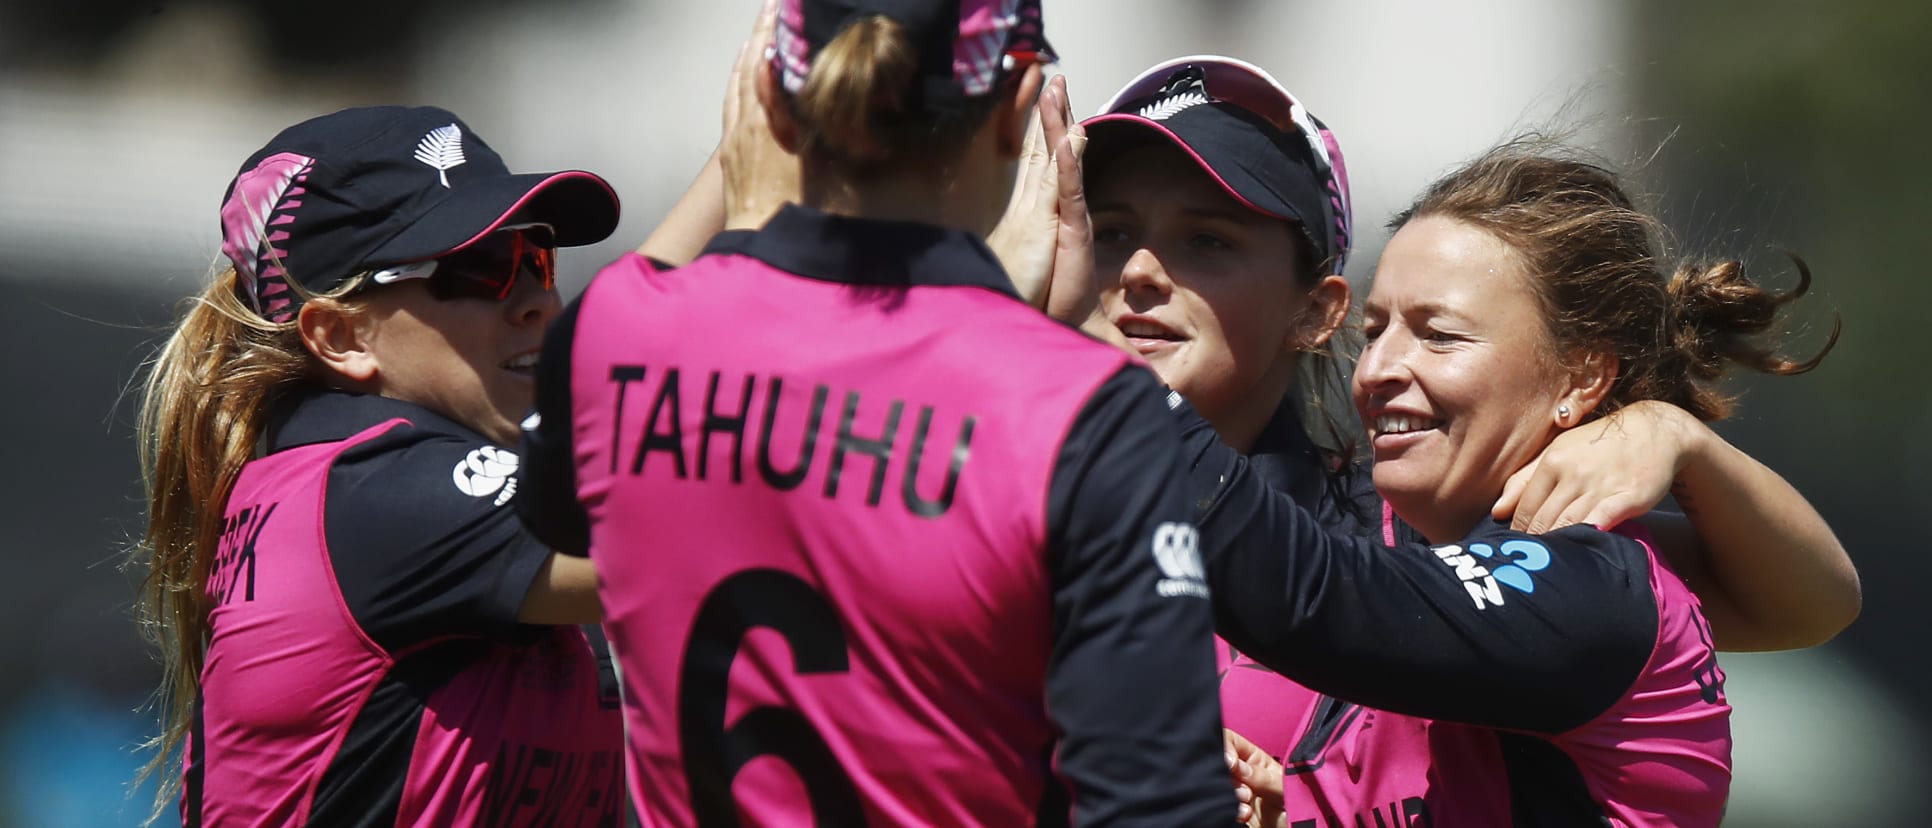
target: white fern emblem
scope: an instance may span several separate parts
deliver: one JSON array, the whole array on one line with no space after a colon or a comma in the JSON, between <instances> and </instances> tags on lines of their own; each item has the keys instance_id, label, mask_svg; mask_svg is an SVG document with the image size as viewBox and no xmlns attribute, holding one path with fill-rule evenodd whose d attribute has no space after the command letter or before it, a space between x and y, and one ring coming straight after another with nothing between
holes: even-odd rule
<instances>
[{"instance_id":1,"label":"white fern emblem","mask_svg":"<svg viewBox=\"0 0 1932 828\"><path fill-rule=\"evenodd\" d=\"M446 188L451 187L447 178L447 171L466 162L461 143L462 133L460 128L453 123L431 131L423 138L415 152L415 159L439 171L440 182Z\"/></svg>"},{"instance_id":2,"label":"white fern emblem","mask_svg":"<svg viewBox=\"0 0 1932 828\"><path fill-rule=\"evenodd\" d=\"M1144 118L1156 121L1163 121L1189 108L1211 102L1206 94L1198 91L1189 91L1156 101L1141 108L1138 114Z\"/></svg>"}]
</instances>

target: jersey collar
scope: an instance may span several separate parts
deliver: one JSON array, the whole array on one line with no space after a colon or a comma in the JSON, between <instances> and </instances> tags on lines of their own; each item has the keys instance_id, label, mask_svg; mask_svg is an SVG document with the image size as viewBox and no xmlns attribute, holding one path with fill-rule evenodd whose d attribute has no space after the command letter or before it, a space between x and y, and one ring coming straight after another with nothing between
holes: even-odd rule
<instances>
[{"instance_id":1,"label":"jersey collar","mask_svg":"<svg viewBox=\"0 0 1932 828\"><path fill-rule=\"evenodd\" d=\"M381 423L402 419L416 427L482 442L489 442L471 429L416 404L376 395L351 393L337 390L309 388L290 393L272 407L264 432L263 453L272 453L304 445L341 441Z\"/></svg>"},{"instance_id":2,"label":"jersey collar","mask_svg":"<svg viewBox=\"0 0 1932 828\"><path fill-rule=\"evenodd\" d=\"M980 287L1018 298L1014 286L993 253L982 241L968 232L926 224L839 216L788 203L758 232L728 231L714 238L704 254L744 254L778 269L804 277L843 284L905 287L920 286L959 286Z\"/></svg>"}]
</instances>

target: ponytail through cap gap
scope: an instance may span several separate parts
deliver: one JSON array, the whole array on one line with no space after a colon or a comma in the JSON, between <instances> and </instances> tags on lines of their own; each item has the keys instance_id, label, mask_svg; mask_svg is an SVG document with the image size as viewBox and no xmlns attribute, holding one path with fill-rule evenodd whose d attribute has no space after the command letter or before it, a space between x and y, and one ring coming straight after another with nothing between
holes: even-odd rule
<instances>
[{"instance_id":1,"label":"ponytail through cap gap","mask_svg":"<svg viewBox=\"0 0 1932 828\"><path fill-rule=\"evenodd\" d=\"M787 101L800 129L801 156L852 172L869 172L923 164L942 164L961 153L987 119L1000 95L993 94L928 101L918 48L904 24L890 16L877 14L855 17L813 57L804 82Z\"/></svg>"}]
</instances>

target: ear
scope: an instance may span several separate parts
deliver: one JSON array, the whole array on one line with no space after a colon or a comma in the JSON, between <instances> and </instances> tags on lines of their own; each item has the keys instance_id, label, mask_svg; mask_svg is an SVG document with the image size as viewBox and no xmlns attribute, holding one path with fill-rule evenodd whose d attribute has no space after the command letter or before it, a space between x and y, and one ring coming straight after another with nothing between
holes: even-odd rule
<instances>
[{"instance_id":1,"label":"ear","mask_svg":"<svg viewBox=\"0 0 1932 828\"><path fill-rule=\"evenodd\" d=\"M355 386L370 386L381 371L378 360L369 343L368 328L361 317L347 313L339 306L327 300L312 300L303 304L297 315L296 325L304 345L330 373Z\"/></svg>"},{"instance_id":2,"label":"ear","mask_svg":"<svg viewBox=\"0 0 1932 828\"><path fill-rule=\"evenodd\" d=\"M993 115L1001 160L1014 161L1019 158L1025 145L1026 131L1030 124L1032 112L1045 83L1044 69L1039 63L1030 63L1013 84L1013 97L996 105Z\"/></svg>"},{"instance_id":3,"label":"ear","mask_svg":"<svg viewBox=\"0 0 1932 828\"><path fill-rule=\"evenodd\" d=\"M1339 275L1330 274L1324 277L1310 289L1308 296L1309 304L1305 307L1300 321L1293 333L1297 350L1310 351L1329 341L1345 322L1352 300L1352 291L1346 279Z\"/></svg>"},{"instance_id":4,"label":"ear","mask_svg":"<svg viewBox=\"0 0 1932 828\"><path fill-rule=\"evenodd\" d=\"M800 128L786 98L781 92L777 65L765 60L762 71L757 72L754 86L759 104L764 110L771 134L780 147L790 154L797 155L800 149Z\"/></svg>"},{"instance_id":5,"label":"ear","mask_svg":"<svg viewBox=\"0 0 1932 828\"><path fill-rule=\"evenodd\" d=\"M1583 423L1608 395L1619 374L1620 362L1615 355L1598 352L1578 353L1579 358L1571 363L1576 366L1570 374L1568 387L1549 414L1559 429L1566 429Z\"/></svg>"}]
</instances>

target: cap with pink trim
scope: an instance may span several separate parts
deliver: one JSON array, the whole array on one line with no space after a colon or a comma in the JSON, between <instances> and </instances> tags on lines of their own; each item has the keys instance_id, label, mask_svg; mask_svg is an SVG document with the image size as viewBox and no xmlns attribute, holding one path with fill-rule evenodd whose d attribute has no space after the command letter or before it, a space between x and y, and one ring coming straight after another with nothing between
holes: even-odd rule
<instances>
[{"instance_id":1,"label":"cap with pink trim","mask_svg":"<svg viewBox=\"0 0 1932 828\"><path fill-rule=\"evenodd\" d=\"M796 95L804 88L814 57L852 22L875 14L895 20L906 30L917 53L919 70L914 92L918 107L932 111L991 93L1002 76L1023 61L1051 62L1055 59L1044 33L1039 0L781 0L772 59L786 90Z\"/></svg>"},{"instance_id":2,"label":"cap with pink trim","mask_svg":"<svg viewBox=\"0 0 1932 828\"><path fill-rule=\"evenodd\" d=\"M1100 114L1084 122L1090 141L1085 156L1089 169L1103 168L1109 158L1136 146L1165 139L1186 152L1232 197L1251 209L1298 225L1333 274L1342 272L1353 236L1348 178L1340 147L1332 132L1266 72L1244 61L1220 56L1192 56L1170 60L1145 71L1107 102Z\"/></svg>"},{"instance_id":3,"label":"cap with pink trim","mask_svg":"<svg viewBox=\"0 0 1932 828\"><path fill-rule=\"evenodd\" d=\"M497 153L453 114L439 108L370 107L349 109L308 120L284 130L246 161L224 195L221 216L224 254L238 271L243 300L269 322L292 320L303 296L292 284L314 293L331 290L356 274L429 260L460 250L502 227L539 224L551 226L558 246L588 245L610 236L618 221L619 201L604 179L584 171L512 174Z\"/></svg>"}]
</instances>

